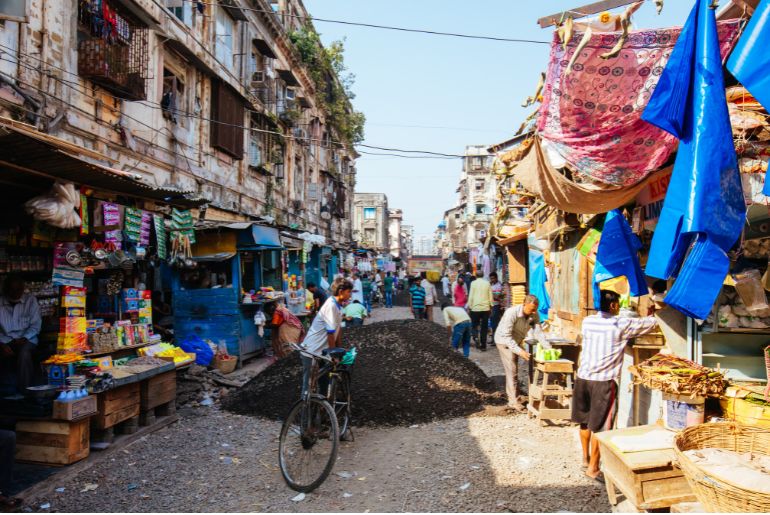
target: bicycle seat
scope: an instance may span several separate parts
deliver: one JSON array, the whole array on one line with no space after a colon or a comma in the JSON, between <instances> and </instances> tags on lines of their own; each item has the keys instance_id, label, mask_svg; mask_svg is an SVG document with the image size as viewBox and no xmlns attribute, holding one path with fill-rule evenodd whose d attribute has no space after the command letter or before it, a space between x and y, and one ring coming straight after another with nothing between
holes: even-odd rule
<instances>
[{"instance_id":1,"label":"bicycle seat","mask_svg":"<svg viewBox=\"0 0 770 515\"><path fill-rule=\"evenodd\" d=\"M337 360L341 360L343 356L347 353L347 349L341 348L330 348L322 350L322 355L331 357L333 359Z\"/></svg>"}]
</instances>

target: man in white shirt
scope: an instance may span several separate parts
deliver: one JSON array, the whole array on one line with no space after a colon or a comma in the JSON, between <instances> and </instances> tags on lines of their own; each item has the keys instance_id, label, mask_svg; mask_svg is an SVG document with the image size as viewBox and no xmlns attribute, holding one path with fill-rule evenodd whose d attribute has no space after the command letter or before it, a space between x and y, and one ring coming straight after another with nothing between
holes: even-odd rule
<instances>
[{"instance_id":1,"label":"man in white shirt","mask_svg":"<svg viewBox=\"0 0 770 515\"><path fill-rule=\"evenodd\" d=\"M0 359L5 367L15 365L17 389L21 394L32 383L34 372L34 365L31 353L37 344L42 322L40 310L36 297L25 292L25 282L20 276L9 275L4 284L3 294L0 298Z\"/></svg>"},{"instance_id":2,"label":"man in white shirt","mask_svg":"<svg viewBox=\"0 0 770 515\"><path fill-rule=\"evenodd\" d=\"M438 295L435 286L431 282L427 280L427 272L421 272L420 277L421 277L421 281L420 285L425 289L425 309L427 316L427 320L433 321L433 307L436 302Z\"/></svg>"},{"instance_id":3,"label":"man in white shirt","mask_svg":"<svg viewBox=\"0 0 770 515\"><path fill-rule=\"evenodd\" d=\"M349 280L339 279L334 281L331 287L332 295L328 298L314 318L309 330L303 342L303 346L309 351L315 353L320 353L325 349L340 346L342 330L343 306L350 301L353 285ZM303 393L308 389L312 362L312 358L301 356L304 369L303 374Z\"/></svg>"},{"instance_id":4,"label":"man in white shirt","mask_svg":"<svg viewBox=\"0 0 770 515\"><path fill-rule=\"evenodd\" d=\"M451 303L444 301L441 306L446 326L449 332L451 344L456 351L462 342L463 354L467 359L470 354L471 328L471 320L464 308L453 306Z\"/></svg>"},{"instance_id":5,"label":"man in white shirt","mask_svg":"<svg viewBox=\"0 0 770 515\"><path fill-rule=\"evenodd\" d=\"M442 286L442 290L444 297L449 297L451 296L450 285L450 281L447 275L443 275L441 281Z\"/></svg>"},{"instance_id":6,"label":"man in white shirt","mask_svg":"<svg viewBox=\"0 0 770 515\"><path fill-rule=\"evenodd\" d=\"M600 293L600 312L585 318L582 323L582 350L573 393L572 412L572 420L580 425L580 436L583 453L583 463L588 477L604 482L600 475L600 454L598 440L592 437L594 433L611 429L614 421L618 386L616 380L620 375L625 347L629 339L649 333L657 327L657 321L654 316L639 318L619 317L620 297L616 292L603 289Z\"/></svg>"},{"instance_id":7,"label":"man in white shirt","mask_svg":"<svg viewBox=\"0 0 770 515\"><path fill-rule=\"evenodd\" d=\"M362 282L358 273L352 274L352 282L353 286L352 295L352 300L357 300L363 305L365 304L364 299Z\"/></svg>"},{"instance_id":8,"label":"man in white shirt","mask_svg":"<svg viewBox=\"0 0 770 515\"><path fill-rule=\"evenodd\" d=\"M524 304L507 308L494 334L494 340L502 361L506 378L506 391L509 409L524 412L525 408L518 398L519 385L518 380L519 369L518 358L527 361L532 357L521 345L534 326L540 322L537 310L539 303L538 299L533 295L529 295L524 299Z\"/></svg>"}]
</instances>

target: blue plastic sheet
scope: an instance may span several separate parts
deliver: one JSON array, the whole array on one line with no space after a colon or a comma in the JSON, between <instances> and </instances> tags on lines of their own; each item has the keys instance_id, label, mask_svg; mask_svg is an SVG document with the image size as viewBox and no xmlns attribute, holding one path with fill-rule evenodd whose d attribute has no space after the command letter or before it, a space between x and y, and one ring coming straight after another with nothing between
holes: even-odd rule
<instances>
[{"instance_id":1,"label":"blue plastic sheet","mask_svg":"<svg viewBox=\"0 0 770 515\"><path fill-rule=\"evenodd\" d=\"M647 294L647 287L646 280L639 261L638 252L641 247L641 243L631 229L625 218L620 211L616 209L607 213L597 252L593 281L595 307L599 310L601 297L599 283L618 277L625 276L629 283L631 296L641 296Z\"/></svg>"},{"instance_id":2,"label":"blue plastic sheet","mask_svg":"<svg viewBox=\"0 0 770 515\"><path fill-rule=\"evenodd\" d=\"M208 366L214 358L214 352L208 344L208 343L196 335L191 335L177 344L183 351L196 354L196 358L195 363L204 366Z\"/></svg>"},{"instance_id":3,"label":"blue plastic sheet","mask_svg":"<svg viewBox=\"0 0 770 515\"><path fill-rule=\"evenodd\" d=\"M756 9L728 61L727 68L740 82L766 109L770 110L770 50L770 0L762 0ZM764 195L770 195L770 183L767 174L763 190Z\"/></svg>"},{"instance_id":4,"label":"blue plastic sheet","mask_svg":"<svg viewBox=\"0 0 770 515\"><path fill-rule=\"evenodd\" d=\"M667 279L678 276L674 287L665 300L669 305L695 318L704 319L708 316L727 272L724 266L726 254L737 240L745 221L745 207L724 89L722 65L714 11L710 7L711 0L698 0L685 25L667 66L641 118L677 136L680 142L672 177L653 239L646 271L647 275ZM718 266L705 266L711 262Z\"/></svg>"},{"instance_id":5,"label":"blue plastic sheet","mask_svg":"<svg viewBox=\"0 0 770 515\"><path fill-rule=\"evenodd\" d=\"M530 293L538 298L538 313L541 321L548 320L548 313L551 303L546 287L547 278L544 257L543 253L530 246L529 249L529 271Z\"/></svg>"}]
</instances>

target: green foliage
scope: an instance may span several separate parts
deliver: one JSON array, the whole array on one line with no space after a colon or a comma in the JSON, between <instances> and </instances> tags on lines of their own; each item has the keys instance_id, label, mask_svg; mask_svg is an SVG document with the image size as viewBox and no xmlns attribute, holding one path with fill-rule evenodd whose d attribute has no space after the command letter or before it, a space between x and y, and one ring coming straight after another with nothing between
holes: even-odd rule
<instances>
[{"instance_id":1,"label":"green foliage","mask_svg":"<svg viewBox=\"0 0 770 515\"><path fill-rule=\"evenodd\" d=\"M355 97L352 88L356 77L348 71L344 63L344 41L336 41L324 48L317 33L311 26L307 25L301 29L290 33L289 37L295 46L315 85L317 101L322 105L328 116L329 121L341 140L349 145L353 145L362 141L364 137L365 115L351 108L349 101Z\"/></svg>"}]
</instances>

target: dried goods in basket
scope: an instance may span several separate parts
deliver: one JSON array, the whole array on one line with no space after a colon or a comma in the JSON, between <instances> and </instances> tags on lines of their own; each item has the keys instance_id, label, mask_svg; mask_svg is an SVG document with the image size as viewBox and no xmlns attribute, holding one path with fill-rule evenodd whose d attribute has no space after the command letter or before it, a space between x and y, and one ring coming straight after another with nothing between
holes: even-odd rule
<instances>
[{"instance_id":1,"label":"dried goods in basket","mask_svg":"<svg viewBox=\"0 0 770 515\"><path fill-rule=\"evenodd\" d=\"M719 371L708 368L694 362L672 355L658 354L639 364L628 368L633 376L634 384L641 385L651 389L661 390L666 393L694 397L718 396L722 394L727 386L724 374Z\"/></svg>"}]
</instances>

